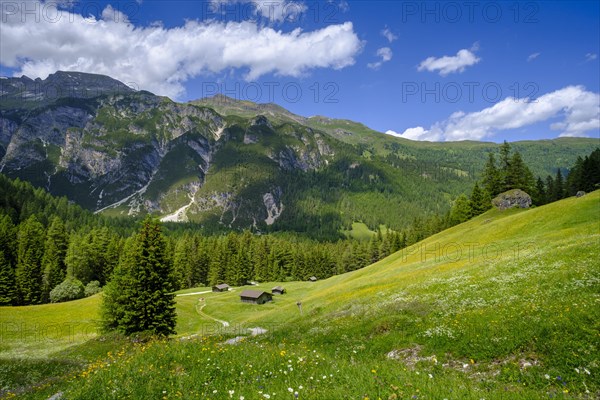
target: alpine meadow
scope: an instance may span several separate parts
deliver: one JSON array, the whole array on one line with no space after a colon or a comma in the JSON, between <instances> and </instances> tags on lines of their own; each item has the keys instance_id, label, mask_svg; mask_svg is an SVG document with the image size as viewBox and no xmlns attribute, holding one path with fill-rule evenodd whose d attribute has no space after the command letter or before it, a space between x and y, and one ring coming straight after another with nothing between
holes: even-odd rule
<instances>
[{"instance_id":1,"label":"alpine meadow","mask_svg":"<svg viewBox=\"0 0 600 400\"><path fill-rule=\"evenodd\" d=\"M600 399L600 8L600 2L488 2L308 0L90 1L0 1L0 399L78 400L127 399L487 400Z\"/></svg>"}]
</instances>

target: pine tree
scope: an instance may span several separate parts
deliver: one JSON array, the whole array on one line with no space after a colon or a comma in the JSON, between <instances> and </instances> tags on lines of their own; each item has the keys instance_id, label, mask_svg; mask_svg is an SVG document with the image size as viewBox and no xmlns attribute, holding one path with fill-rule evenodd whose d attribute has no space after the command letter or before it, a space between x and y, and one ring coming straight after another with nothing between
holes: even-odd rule
<instances>
[{"instance_id":1,"label":"pine tree","mask_svg":"<svg viewBox=\"0 0 600 400\"><path fill-rule=\"evenodd\" d=\"M553 180L552 176L548 175L546 178L545 186L546 188L546 203L549 203L555 201L554 197L555 189L554 178Z\"/></svg>"},{"instance_id":2,"label":"pine tree","mask_svg":"<svg viewBox=\"0 0 600 400\"><path fill-rule=\"evenodd\" d=\"M11 264L8 259L4 255L4 251L0 250L0 306L9 305L15 305L17 301L17 297L15 281L15 274Z\"/></svg>"},{"instance_id":3,"label":"pine tree","mask_svg":"<svg viewBox=\"0 0 600 400\"><path fill-rule=\"evenodd\" d=\"M58 217L54 217L48 230L44 248L44 255L42 259L43 281L43 302L49 301L49 295L51 290L63 281L66 275L66 270L65 259L68 243L67 233L63 221Z\"/></svg>"},{"instance_id":4,"label":"pine tree","mask_svg":"<svg viewBox=\"0 0 600 400\"><path fill-rule=\"evenodd\" d=\"M523 160L519 152L515 152L511 157L506 171L505 182L505 190L515 189L519 189L531 193L534 187L534 180L533 175Z\"/></svg>"},{"instance_id":5,"label":"pine tree","mask_svg":"<svg viewBox=\"0 0 600 400\"><path fill-rule=\"evenodd\" d=\"M547 203L547 194L546 192L544 183L540 177L538 177L536 183L536 187L534 193L533 199L533 203L536 205L543 205Z\"/></svg>"},{"instance_id":6,"label":"pine tree","mask_svg":"<svg viewBox=\"0 0 600 400\"><path fill-rule=\"evenodd\" d=\"M482 177L482 184L484 188L491 196L495 196L502 192L500 173L496 165L494 154L490 152L488 155L488 159L486 163Z\"/></svg>"},{"instance_id":7,"label":"pine tree","mask_svg":"<svg viewBox=\"0 0 600 400\"><path fill-rule=\"evenodd\" d=\"M450 221L452 225L456 225L468 220L470 215L471 215L471 211L468 198L465 194L461 194L455 201L451 209L450 216Z\"/></svg>"},{"instance_id":8,"label":"pine tree","mask_svg":"<svg viewBox=\"0 0 600 400\"><path fill-rule=\"evenodd\" d=\"M557 201L564 198L565 196L565 189L564 182L561 170L559 167L557 170L556 176L554 180L554 185L552 195L553 201Z\"/></svg>"},{"instance_id":9,"label":"pine tree","mask_svg":"<svg viewBox=\"0 0 600 400\"><path fill-rule=\"evenodd\" d=\"M20 301L24 304L37 304L41 302L42 298L42 271L41 264L43 255L44 243L44 228L33 214L24 222L19 226L18 239L18 245L16 274L16 280Z\"/></svg>"},{"instance_id":10,"label":"pine tree","mask_svg":"<svg viewBox=\"0 0 600 400\"><path fill-rule=\"evenodd\" d=\"M175 333L176 315L173 288L173 268L166 252L167 248L167 243L161 232L161 227L157 221L147 217L143 222L140 231L133 238L127 247L121 262L116 269L112 279L105 290L103 308L104 324L106 328L120 331L128 335L137 332L149 332L160 335L167 335Z\"/></svg>"},{"instance_id":11,"label":"pine tree","mask_svg":"<svg viewBox=\"0 0 600 400\"><path fill-rule=\"evenodd\" d=\"M476 182L470 197L469 202L470 213L469 218L479 215L485 212L491 208L491 201L489 196L485 190L481 190L478 183Z\"/></svg>"},{"instance_id":12,"label":"pine tree","mask_svg":"<svg viewBox=\"0 0 600 400\"><path fill-rule=\"evenodd\" d=\"M8 215L0 215L0 251L3 251L5 259L13 266L16 265L17 257L17 229L14 225L11 219Z\"/></svg>"}]
</instances>

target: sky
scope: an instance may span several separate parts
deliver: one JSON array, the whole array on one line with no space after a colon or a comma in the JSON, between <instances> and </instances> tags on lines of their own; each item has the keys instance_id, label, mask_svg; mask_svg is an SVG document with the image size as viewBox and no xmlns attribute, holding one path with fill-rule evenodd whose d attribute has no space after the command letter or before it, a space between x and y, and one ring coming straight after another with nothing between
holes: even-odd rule
<instances>
[{"instance_id":1,"label":"sky","mask_svg":"<svg viewBox=\"0 0 600 400\"><path fill-rule=\"evenodd\" d=\"M183 102L217 94L258 102L274 102L302 116L318 115L355 120L381 132L414 140L444 141L479 140L496 142L578 136L600 138L600 1L522 1L327 1L253 0L160 1L149 0L105 1L0 1L0 76L46 77L57 70L78 71L109 75L137 89L142 89Z\"/></svg>"}]
</instances>

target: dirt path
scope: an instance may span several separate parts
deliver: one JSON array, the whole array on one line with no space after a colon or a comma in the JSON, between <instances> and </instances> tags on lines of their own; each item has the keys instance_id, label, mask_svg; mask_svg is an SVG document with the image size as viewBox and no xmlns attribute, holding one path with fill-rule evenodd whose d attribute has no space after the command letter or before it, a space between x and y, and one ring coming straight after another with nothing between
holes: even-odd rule
<instances>
[{"instance_id":1,"label":"dirt path","mask_svg":"<svg viewBox=\"0 0 600 400\"><path fill-rule=\"evenodd\" d=\"M199 300L199 301L196 305L196 310L199 315L204 317L208 319L210 319L222 324L225 328L230 326L229 322L217 319L207 314L202 311L203 309L206 305L206 303Z\"/></svg>"},{"instance_id":2,"label":"dirt path","mask_svg":"<svg viewBox=\"0 0 600 400\"><path fill-rule=\"evenodd\" d=\"M184 296L188 296L202 294L209 293L213 292L211 290L207 290L207 291L196 292L190 293L178 294L177 297Z\"/></svg>"}]
</instances>

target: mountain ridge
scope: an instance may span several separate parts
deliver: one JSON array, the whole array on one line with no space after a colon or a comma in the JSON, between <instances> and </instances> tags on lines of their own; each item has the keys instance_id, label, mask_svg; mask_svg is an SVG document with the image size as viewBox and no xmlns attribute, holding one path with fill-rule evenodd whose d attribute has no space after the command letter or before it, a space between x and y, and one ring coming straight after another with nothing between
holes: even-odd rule
<instances>
[{"instance_id":1,"label":"mountain ridge","mask_svg":"<svg viewBox=\"0 0 600 400\"><path fill-rule=\"evenodd\" d=\"M382 224L397 230L408 225L415 218L445 212L458 194L469 191L483 166L488 151L497 151L498 144L483 142L423 143L381 134L357 122L320 117L301 117L273 103L261 104L232 99L222 95L181 104L145 91L136 91L110 77L72 72L57 72L46 79L12 78L0 80L0 171L11 177L24 179L57 195L64 195L88 209L112 215L134 215L152 213L166 220L193 221L218 230L251 229L256 231L287 230L334 237L358 220L374 228ZM600 143L594 139L556 139L550 141L517 142L514 146L532 166L536 176L573 165L577 156L589 154ZM58 88L52 96L35 94L38 88Z\"/></svg>"}]
</instances>

